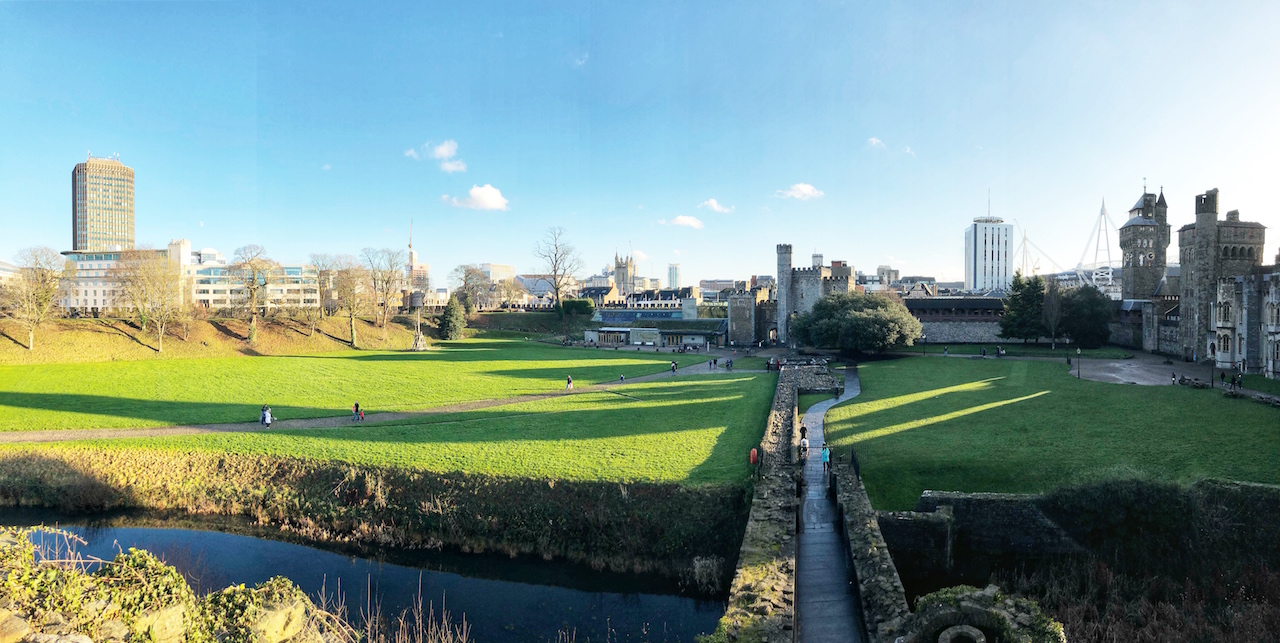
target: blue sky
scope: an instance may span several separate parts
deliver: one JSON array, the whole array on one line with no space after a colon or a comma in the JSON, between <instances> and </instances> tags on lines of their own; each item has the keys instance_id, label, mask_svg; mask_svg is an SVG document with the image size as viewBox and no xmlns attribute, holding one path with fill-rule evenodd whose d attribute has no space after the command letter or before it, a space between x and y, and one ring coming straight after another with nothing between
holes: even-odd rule
<instances>
[{"instance_id":1,"label":"blue sky","mask_svg":"<svg viewBox=\"0 0 1280 643\"><path fill-rule=\"evenodd\" d=\"M238 246L258 242L283 261L301 261L311 252L357 252L365 246L404 246L412 217L415 246L438 280L459 263L512 263L525 273L539 270L530 248L550 225L564 226L592 273L619 252L635 251L643 273L665 278L667 262L680 262L685 281L775 273L775 244L792 243L798 258L815 251L870 272L883 263L910 273L960 280L965 223L987 211L1016 222L1058 265L1076 265L1104 197L1117 226L1143 189L1164 186L1175 228L1192 220L1194 195L1218 186L1223 207L1273 228L1266 256L1275 256L1280 225L1275 190L1280 142L1279 3L1220 2L948 3L580 3L0 2L0 258L35 244L66 250L70 241L70 171L87 153L116 154L136 171L136 226L139 242L159 246L179 237L229 254Z\"/></svg>"}]
</instances>

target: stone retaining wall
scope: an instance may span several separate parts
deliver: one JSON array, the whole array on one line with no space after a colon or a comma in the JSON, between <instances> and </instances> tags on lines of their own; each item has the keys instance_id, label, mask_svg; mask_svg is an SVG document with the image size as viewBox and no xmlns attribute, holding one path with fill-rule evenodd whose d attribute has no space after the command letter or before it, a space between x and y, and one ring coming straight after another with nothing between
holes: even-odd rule
<instances>
[{"instance_id":1,"label":"stone retaining wall","mask_svg":"<svg viewBox=\"0 0 1280 643\"><path fill-rule=\"evenodd\" d=\"M869 639L874 643L891 643L898 637L900 624L910 613L906 600L905 592L879 525L878 519L862 484L849 464L836 462L832 465L832 474L850 553L858 583L864 621Z\"/></svg>"},{"instance_id":2,"label":"stone retaining wall","mask_svg":"<svg viewBox=\"0 0 1280 643\"><path fill-rule=\"evenodd\" d=\"M786 643L794 640L796 528L798 504L793 447L797 408L797 368L786 366L781 370L765 434L759 448L761 464L758 470L750 512L725 614L721 619L717 634L722 634L726 640L759 643Z\"/></svg>"},{"instance_id":3,"label":"stone retaining wall","mask_svg":"<svg viewBox=\"0 0 1280 643\"><path fill-rule=\"evenodd\" d=\"M951 533L955 545L969 551L996 555L1053 556L1079 553L1084 551L1063 529L1044 514L1037 504L1038 496L1021 494L975 493L924 491L915 508L917 514L928 514L948 508L952 523Z\"/></svg>"}]
</instances>

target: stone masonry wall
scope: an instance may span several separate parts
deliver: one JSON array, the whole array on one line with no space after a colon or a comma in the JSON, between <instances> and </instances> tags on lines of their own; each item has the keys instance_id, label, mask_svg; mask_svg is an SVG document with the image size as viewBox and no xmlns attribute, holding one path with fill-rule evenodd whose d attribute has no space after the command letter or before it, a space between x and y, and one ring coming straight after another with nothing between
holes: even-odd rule
<instances>
[{"instance_id":1,"label":"stone masonry wall","mask_svg":"<svg viewBox=\"0 0 1280 643\"><path fill-rule=\"evenodd\" d=\"M796 368L784 366L780 374L764 437L759 448L762 460L757 475L751 507L725 614L720 621L719 629L728 640L756 643L788 643L794 640L794 613L796 528L798 506L796 468L793 452L797 407Z\"/></svg>"},{"instance_id":2,"label":"stone masonry wall","mask_svg":"<svg viewBox=\"0 0 1280 643\"><path fill-rule=\"evenodd\" d=\"M954 521L952 530L955 546L988 554L1045 555L1073 554L1083 550L1064 530L1042 513L1036 503L1037 496L1018 494L939 492L925 491L917 503L916 512L925 513L935 512L944 507L949 507Z\"/></svg>"},{"instance_id":3,"label":"stone masonry wall","mask_svg":"<svg viewBox=\"0 0 1280 643\"><path fill-rule=\"evenodd\" d=\"M832 474L852 561L858 582L864 620L871 643L892 643L898 635L899 624L910 614L902 584L879 526L878 519L861 482L848 463L832 462Z\"/></svg>"},{"instance_id":4,"label":"stone masonry wall","mask_svg":"<svg viewBox=\"0 0 1280 643\"><path fill-rule=\"evenodd\" d=\"M1000 328L998 321L926 321L922 322L923 331L929 344L966 343L1006 343L1010 341L999 337Z\"/></svg>"}]
</instances>

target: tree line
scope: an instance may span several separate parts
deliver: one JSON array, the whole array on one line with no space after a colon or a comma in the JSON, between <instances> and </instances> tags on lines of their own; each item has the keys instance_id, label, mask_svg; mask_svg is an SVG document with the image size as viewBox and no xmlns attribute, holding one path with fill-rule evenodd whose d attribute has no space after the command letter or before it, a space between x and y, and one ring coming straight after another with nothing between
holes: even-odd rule
<instances>
[{"instance_id":1,"label":"tree line","mask_svg":"<svg viewBox=\"0 0 1280 643\"><path fill-rule=\"evenodd\" d=\"M1004 306L1004 313L1000 320L1000 338L1037 342L1043 338L1048 339L1055 349L1057 340L1065 338L1083 348L1096 348L1105 344L1110 336L1109 324L1115 315L1113 301L1092 285L1064 288L1055 280L1046 280L1038 275L1024 277L1020 271L1015 273Z\"/></svg>"}]
</instances>

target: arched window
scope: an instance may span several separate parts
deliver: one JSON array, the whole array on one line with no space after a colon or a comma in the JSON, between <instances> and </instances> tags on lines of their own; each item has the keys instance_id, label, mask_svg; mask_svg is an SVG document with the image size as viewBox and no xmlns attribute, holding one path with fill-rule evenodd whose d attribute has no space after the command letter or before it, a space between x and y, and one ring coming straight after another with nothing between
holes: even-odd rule
<instances>
[{"instance_id":1,"label":"arched window","mask_svg":"<svg viewBox=\"0 0 1280 643\"><path fill-rule=\"evenodd\" d=\"M1235 247L1231 247L1229 257L1232 258L1237 258L1238 255L1237 250Z\"/></svg>"},{"instance_id":2,"label":"arched window","mask_svg":"<svg viewBox=\"0 0 1280 643\"><path fill-rule=\"evenodd\" d=\"M1253 247L1249 247L1251 248L1248 248L1248 258L1251 260L1255 258L1255 252Z\"/></svg>"},{"instance_id":3,"label":"arched window","mask_svg":"<svg viewBox=\"0 0 1280 643\"><path fill-rule=\"evenodd\" d=\"M1230 336L1225 335L1220 338L1220 344L1223 351L1229 353L1231 349L1230 347L1231 343L1230 340Z\"/></svg>"},{"instance_id":4,"label":"arched window","mask_svg":"<svg viewBox=\"0 0 1280 643\"><path fill-rule=\"evenodd\" d=\"M1230 249L1224 245L1223 249L1223 253L1222 251L1223 258L1229 258L1230 254Z\"/></svg>"}]
</instances>

